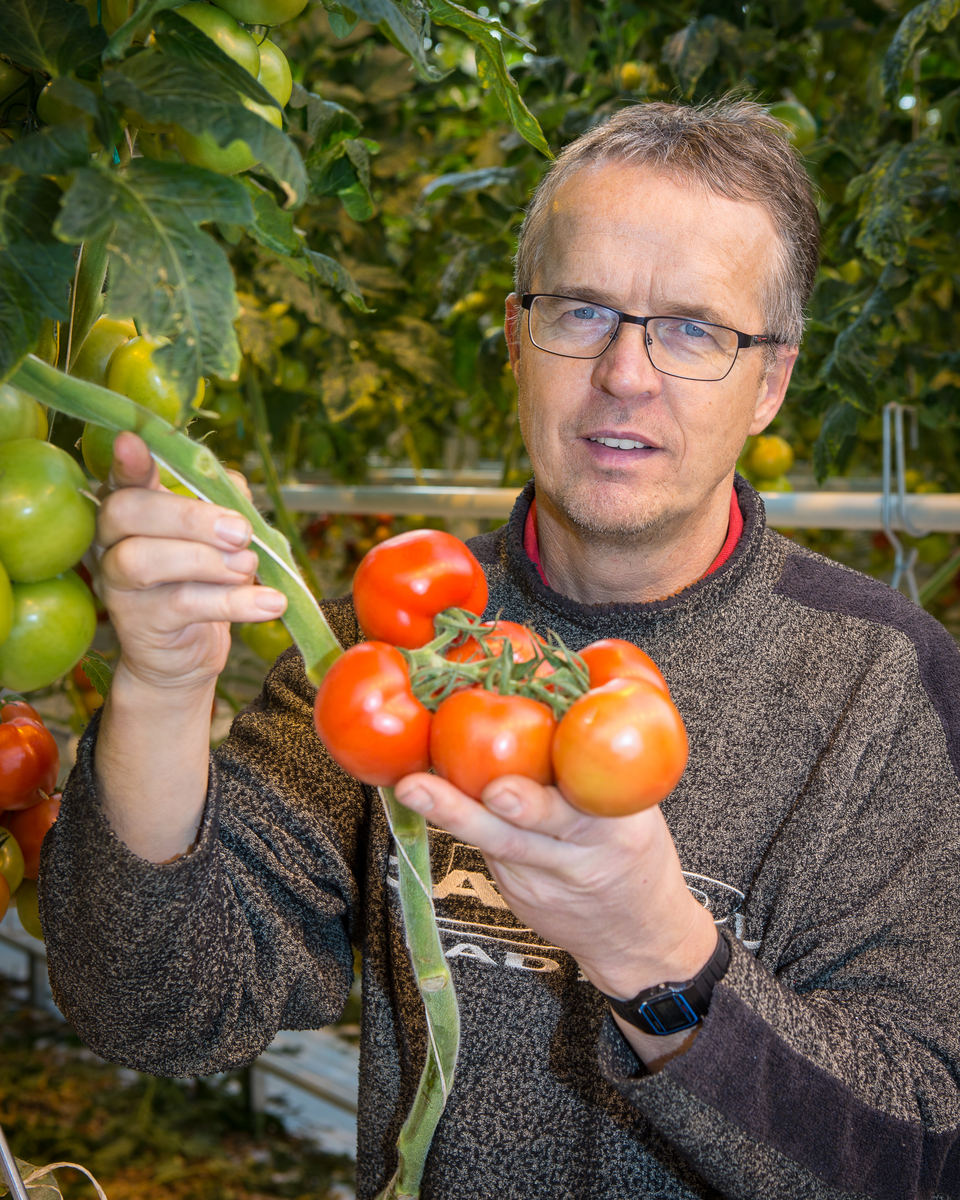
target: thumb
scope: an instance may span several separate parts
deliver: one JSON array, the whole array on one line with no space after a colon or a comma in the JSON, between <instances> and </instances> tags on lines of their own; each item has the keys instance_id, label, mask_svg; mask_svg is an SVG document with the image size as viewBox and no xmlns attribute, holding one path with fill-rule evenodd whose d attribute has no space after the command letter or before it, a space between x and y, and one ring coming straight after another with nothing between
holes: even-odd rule
<instances>
[{"instance_id":1,"label":"thumb","mask_svg":"<svg viewBox=\"0 0 960 1200\"><path fill-rule=\"evenodd\" d=\"M111 489L115 490L127 487L137 487L158 490L160 486L159 468L151 456L145 443L136 434L127 431L119 433L114 442L113 457L108 481Z\"/></svg>"}]
</instances>

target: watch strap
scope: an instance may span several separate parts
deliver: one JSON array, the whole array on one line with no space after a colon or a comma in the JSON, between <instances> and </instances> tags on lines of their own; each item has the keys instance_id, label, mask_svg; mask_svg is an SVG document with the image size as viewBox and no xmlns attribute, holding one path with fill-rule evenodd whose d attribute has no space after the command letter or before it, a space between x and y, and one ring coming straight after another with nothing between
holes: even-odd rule
<instances>
[{"instance_id":1,"label":"watch strap","mask_svg":"<svg viewBox=\"0 0 960 1200\"><path fill-rule=\"evenodd\" d=\"M603 993L613 1009L623 1020L645 1032L657 1036L664 1036L690 1028L700 1023L707 1013L714 987L725 975L730 959L730 946L718 929L717 945L709 961L693 979L682 982L666 982L644 990L632 999L624 1001Z\"/></svg>"}]
</instances>

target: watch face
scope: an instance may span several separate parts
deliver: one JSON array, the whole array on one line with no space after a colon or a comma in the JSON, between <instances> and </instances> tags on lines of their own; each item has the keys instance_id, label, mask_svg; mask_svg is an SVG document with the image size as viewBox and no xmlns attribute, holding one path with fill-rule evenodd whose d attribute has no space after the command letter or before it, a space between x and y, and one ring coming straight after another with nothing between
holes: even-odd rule
<instances>
[{"instance_id":1,"label":"watch face","mask_svg":"<svg viewBox=\"0 0 960 1200\"><path fill-rule=\"evenodd\" d=\"M640 1012L650 1023L659 1034L668 1034L691 1028L698 1023L700 1019L680 993L668 993L667 995L645 1002L641 1007Z\"/></svg>"}]
</instances>

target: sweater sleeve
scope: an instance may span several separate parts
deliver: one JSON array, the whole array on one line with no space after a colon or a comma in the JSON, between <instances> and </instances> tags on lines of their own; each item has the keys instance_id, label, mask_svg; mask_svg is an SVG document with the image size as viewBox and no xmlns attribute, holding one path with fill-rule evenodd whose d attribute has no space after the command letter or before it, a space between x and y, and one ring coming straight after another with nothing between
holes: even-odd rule
<instances>
[{"instance_id":1,"label":"sweater sleeve","mask_svg":"<svg viewBox=\"0 0 960 1200\"><path fill-rule=\"evenodd\" d=\"M291 649L279 660L258 699L236 719L230 736L211 761L208 796L197 842L190 853L168 864L151 864L132 853L112 832L99 806L93 769L96 717L83 738L53 834L44 841L40 880L41 913L54 998L83 1040L102 1056L135 1068L170 1076L214 1073L252 1061L282 1028L315 1028L338 1019L354 974L351 941L357 923L366 806L363 788L334 765L314 733L312 718L313 689L305 677L299 653Z\"/></svg>"},{"instance_id":2,"label":"sweater sleeve","mask_svg":"<svg viewBox=\"0 0 960 1200\"><path fill-rule=\"evenodd\" d=\"M925 1200L960 1195L960 1044L957 1016L957 980L960 975L960 908L956 900L960 839L960 797L941 722L914 676L905 686L895 735L885 745L879 769L870 764L877 747L867 744L826 855L811 863L799 832L811 817L800 811L775 852L787 863L755 901L761 936L756 957L731 937L731 965L715 992L701 1031L689 1050L653 1077L646 1072L608 1016L601 1038L600 1059L605 1076L678 1148L705 1181L731 1200L854 1200ZM807 790L817 790L816 771Z\"/></svg>"}]
</instances>

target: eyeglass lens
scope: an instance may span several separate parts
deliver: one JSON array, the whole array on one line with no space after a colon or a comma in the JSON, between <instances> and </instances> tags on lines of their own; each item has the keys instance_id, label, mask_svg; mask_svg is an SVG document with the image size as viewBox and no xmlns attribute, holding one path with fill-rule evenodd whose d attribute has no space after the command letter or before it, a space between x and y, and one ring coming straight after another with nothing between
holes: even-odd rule
<instances>
[{"instance_id":1,"label":"eyeglass lens","mask_svg":"<svg viewBox=\"0 0 960 1200\"><path fill-rule=\"evenodd\" d=\"M717 380L726 376L737 355L738 339L734 331L690 318L656 317L647 322L645 329L647 350L653 367L664 373L692 379ZM617 330L619 319L616 311L594 303L554 296L537 296L530 306L530 333L535 346L552 353L573 358L595 358L604 352Z\"/></svg>"}]
</instances>

